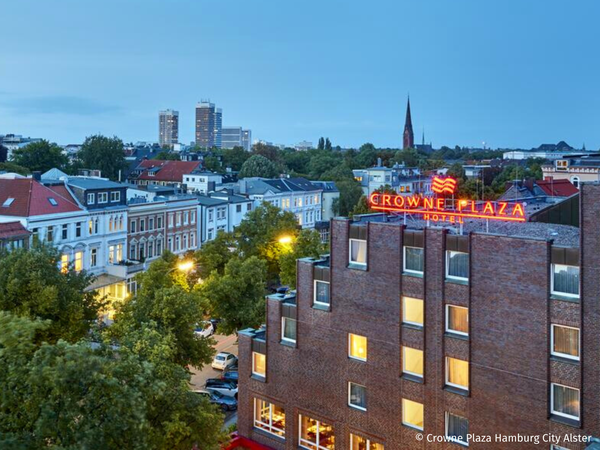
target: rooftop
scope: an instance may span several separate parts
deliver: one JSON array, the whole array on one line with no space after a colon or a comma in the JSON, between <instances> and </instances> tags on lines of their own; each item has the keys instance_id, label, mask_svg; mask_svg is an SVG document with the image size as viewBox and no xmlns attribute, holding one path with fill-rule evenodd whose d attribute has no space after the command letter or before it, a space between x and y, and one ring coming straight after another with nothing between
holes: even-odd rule
<instances>
[{"instance_id":1,"label":"rooftop","mask_svg":"<svg viewBox=\"0 0 600 450\"><path fill-rule=\"evenodd\" d=\"M11 238L16 237L26 236L32 233L26 229L19 221L12 222L0 223L0 239L7 239Z\"/></svg>"},{"instance_id":2,"label":"rooftop","mask_svg":"<svg viewBox=\"0 0 600 450\"><path fill-rule=\"evenodd\" d=\"M83 210L74 202L71 196L67 197L62 195L60 190L53 190L30 178L23 178L19 179L0 179L0 215L24 217L52 214L75 212Z\"/></svg>"}]
</instances>

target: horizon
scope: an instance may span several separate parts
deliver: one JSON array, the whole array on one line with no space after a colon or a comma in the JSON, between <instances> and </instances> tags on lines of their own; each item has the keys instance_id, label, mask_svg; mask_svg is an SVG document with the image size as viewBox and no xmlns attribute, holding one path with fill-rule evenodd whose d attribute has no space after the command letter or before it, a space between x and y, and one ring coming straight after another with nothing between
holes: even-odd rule
<instances>
[{"instance_id":1,"label":"horizon","mask_svg":"<svg viewBox=\"0 0 600 450\"><path fill-rule=\"evenodd\" d=\"M80 143L92 134L116 135L125 142L158 141L158 111L171 108L180 112L180 142L187 144L193 140L195 103L207 98L223 111L223 126L239 126L251 129L253 138L291 146L306 139L316 145L320 136L329 137L334 147L357 148L368 141L378 148L401 148L407 97L410 93L415 142L420 144L422 136L436 148L453 146L528 149L563 140L576 149L600 149L600 92L595 76L600 66L593 56L596 42L594 18L600 13L600 5L590 0L569 6L557 1L523 4L514 0L492 5L465 0L449 4L441 0L419 3L381 1L374 8L355 3L309 1L301 4L229 2L226 15L221 4L180 0L167 4L156 0L121 2L110 0L91 6L72 0L49 3L33 0L5 4L5 20L0 41L11 43L0 64L0 134L14 133L64 144ZM558 32L556 24L577 24L566 33Z\"/></svg>"}]
</instances>

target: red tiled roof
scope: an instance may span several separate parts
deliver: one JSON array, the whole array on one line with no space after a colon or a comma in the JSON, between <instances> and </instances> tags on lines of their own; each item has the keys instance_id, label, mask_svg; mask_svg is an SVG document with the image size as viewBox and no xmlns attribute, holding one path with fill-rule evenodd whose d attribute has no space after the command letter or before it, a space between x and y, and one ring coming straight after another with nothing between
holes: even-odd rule
<instances>
[{"instance_id":1,"label":"red tiled roof","mask_svg":"<svg viewBox=\"0 0 600 450\"><path fill-rule=\"evenodd\" d=\"M144 180L151 180L173 182L182 182L182 178L184 174L189 174L193 171L201 167L201 162L197 161L178 161L142 160L137 168L143 167L145 169L138 178ZM154 176L150 176L147 169L161 168L155 174Z\"/></svg>"},{"instance_id":2,"label":"red tiled roof","mask_svg":"<svg viewBox=\"0 0 600 450\"><path fill-rule=\"evenodd\" d=\"M46 186L50 189L62 197L63 197L68 200L75 204L78 203L74 200L72 195L66 187L66 186L62 184L60 185L54 185Z\"/></svg>"},{"instance_id":3,"label":"red tiled roof","mask_svg":"<svg viewBox=\"0 0 600 450\"><path fill-rule=\"evenodd\" d=\"M547 195L562 197L569 197L579 192L579 191L569 180L563 179L557 180L537 180L536 183Z\"/></svg>"},{"instance_id":4,"label":"red tiled roof","mask_svg":"<svg viewBox=\"0 0 600 450\"><path fill-rule=\"evenodd\" d=\"M7 239L13 237L25 236L31 234L20 222L16 221L14 222L0 223L0 239Z\"/></svg>"},{"instance_id":5,"label":"red tiled roof","mask_svg":"<svg viewBox=\"0 0 600 450\"><path fill-rule=\"evenodd\" d=\"M81 211L81 209L73 200L70 196L66 198L58 191L54 191L34 180L30 178L25 178L21 179L0 179L0 215L24 217L70 212ZM53 198L57 205L54 205L50 202L50 198ZM12 202L7 201L12 198Z\"/></svg>"}]
</instances>

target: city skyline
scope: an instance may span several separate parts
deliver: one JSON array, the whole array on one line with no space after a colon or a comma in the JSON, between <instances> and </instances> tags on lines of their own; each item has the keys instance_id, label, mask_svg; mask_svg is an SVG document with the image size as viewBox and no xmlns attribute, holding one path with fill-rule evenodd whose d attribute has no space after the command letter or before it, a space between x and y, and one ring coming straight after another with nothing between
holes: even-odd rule
<instances>
[{"instance_id":1,"label":"city skyline","mask_svg":"<svg viewBox=\"0 0 600 450\"><path fill-rule=\"evenodd\" d=\"M122 4L113 0L89 8L71 0L50 4L32 0L5 5L5 18L28 16L30 33L23 34L22 22L8 19L0 33L0 41L12 42L0 64L0 132L46 138L63 144L76 143L95 133L120 136L124 141L156 141L156 112L168 108L180 111L180 142L194 141L194 106L200 99L209 97L223 109L225 124L241 124L253 130L254 138L289 144L328 135L334 146L357 147L368 141L379 147L401 147L406 100L410 92L415 141L420 142L423 129L434 146L449 145L529 148L563 140L575 147L599 148L600 93L595 80L599 62L582 56L595 53L594 19L600 11L600 5L587 1L568 6L556 1L544 3L542 21L539 5L510 2L485 6L470 0L454 4L438 1L422 4L382 2L379 8L367 9L360 3L319 5L317 18L310 4L272 7L236 3L225 19L217 6L206 2L179 1L177 9L155 1ZM147 25L160 18L177 24L176 45L148 32ZM172 70L177 81L169 90L160 90L165 70ZM571 33L557 33L548 23L578 23ZM26 13L32 9L38 12L34 17ZM401 29L395 25L403 17ZM226 33L225 21L232 26Z\"/></svg>"}]
</instances>

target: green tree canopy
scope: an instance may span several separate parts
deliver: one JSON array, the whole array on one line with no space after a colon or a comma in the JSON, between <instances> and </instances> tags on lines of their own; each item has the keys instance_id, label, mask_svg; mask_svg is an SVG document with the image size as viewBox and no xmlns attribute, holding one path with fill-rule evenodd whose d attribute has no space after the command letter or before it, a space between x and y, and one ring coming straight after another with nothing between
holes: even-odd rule
<instances>
[{"instance_id":1,"label":"green tree canopy","mask_svg":"<svg viewBox=\"0 0 600 450\"><path fill-rule=\"evenodd\" d=\"M53 168L64 170L68 164L68 158L63 152L62 148L55 143L51 143L45 139L40 141L31 143L24 147L13 150L12 162L17 165L24 167L31 171L36 171L45 172Z\"/></svg>"},{"instance_id":2,"label":"green tree canopy","mask_svg":"<svg viewBox=\"0 0 600 450\"><path fill-rule=\"evenodd\" d=\"M127 165L125 160L123 148L123 142L115 136L111 138L100 135L94 135L86 138L78 154L78 158L85 169L100 170L102 175L116 181L119 176L119 171L125 169Z\"/></svg>"},{"instance_id":3,"label":"green tree canopy","mask_svg":"<svg viewBox=\"0 0 600 450\"><path fill-rule=\"evenodd\" d=\"M317 258L327 250L321 241L319 233L315 230L303 229L298 235L294 242L290 243L291 249L283 253L280 258L280 264L281 270L280 275L281 283L288 286L293 289L296 287L296 259L310 257Z\"/></svg>"},{"instance_id":4,"label":"green tree canopy","mask_svg":"<svg viewBox=\"0 0 600 450\"><path fill-rule=\"evenodd\" d=\"M223 161L226 167L230 167L232 170L239 171L246 160L250 158L251 154L242 147L236 146L231 149L227 149L223 150Z\"/></svg>"},{"instance_id":5,"label":"green tree canopy","mask_svg":"<svg viewBox=\"0 0 600 450\"><path fill-rule=\"evenodd\" d=\"M30 171L26 167L20 166L11 162L2 162L4 163L0 163L0 171L3 171L15 173L22 175L29 175Z\"/></svg>"},{"instance_id":6,"label":"green tree canopy","mask_svg":"<svg viewBox=\"0 0 600 450\"><path fill-rule=\"evenodd\" d=\"M229 260L237 254L237 242L233 233L223 232L218 232L216 238L203 244L201 248L195 253L195 258L200 276L205 279L214 271L220 274L223 274L225 266Z\"/></svg>"},{"instance_id":7,"label":"green tree canopy","mask_svg":"<svg viewBox=\"0 0 600 450\"><path fill-rule=\"evenodd\" d=\"M161 151L152 159L159 160L180 160L180 158L178 154L167 149Z\"/></svg>"},{"instance_id":8,"label":"green tree canopy","mask_svg":"<svg viewBox=\"0 0 600 450\"><path fill-rule=\"evenodd\" d=\"M239 173L239 178L256 177L273 178L277 176L278 174L277 168L273 162L261 155L254 155L247 159L243 164Z\"/></svg>"},{"instance_id":9,"label":"green tree canopy","mask_svg":"<svg viewBox=\"0 0 600 450\"><path fill-rule=\"evenodd\" d=\"M49 320L50 324L40 332L39 341L55 342L60 339L70 342L75 342L86 335L92 323L96 322L105 302L93 291L84 291L91 282L91 277L83 271L78 273L71 267L63 274L58 266L59 254L55 249L41 245L36 245L30 249L16 249L9 252L5 251L0 252L0 310L9 311L19 316Z\"/></svg>"},{"instance_id":10,"label":"green tree canopy","mask_svg":"<svg viewBox=\"0 0 600 450\"><path fill-rule=\"evenodd\" d=\"M334 214L342 216L349 216L353 210L363 193L361 186L357 181L353 180L336 181L336 186L340 193L339 199L333 202Z\"/></svg>"}]
</instances>

